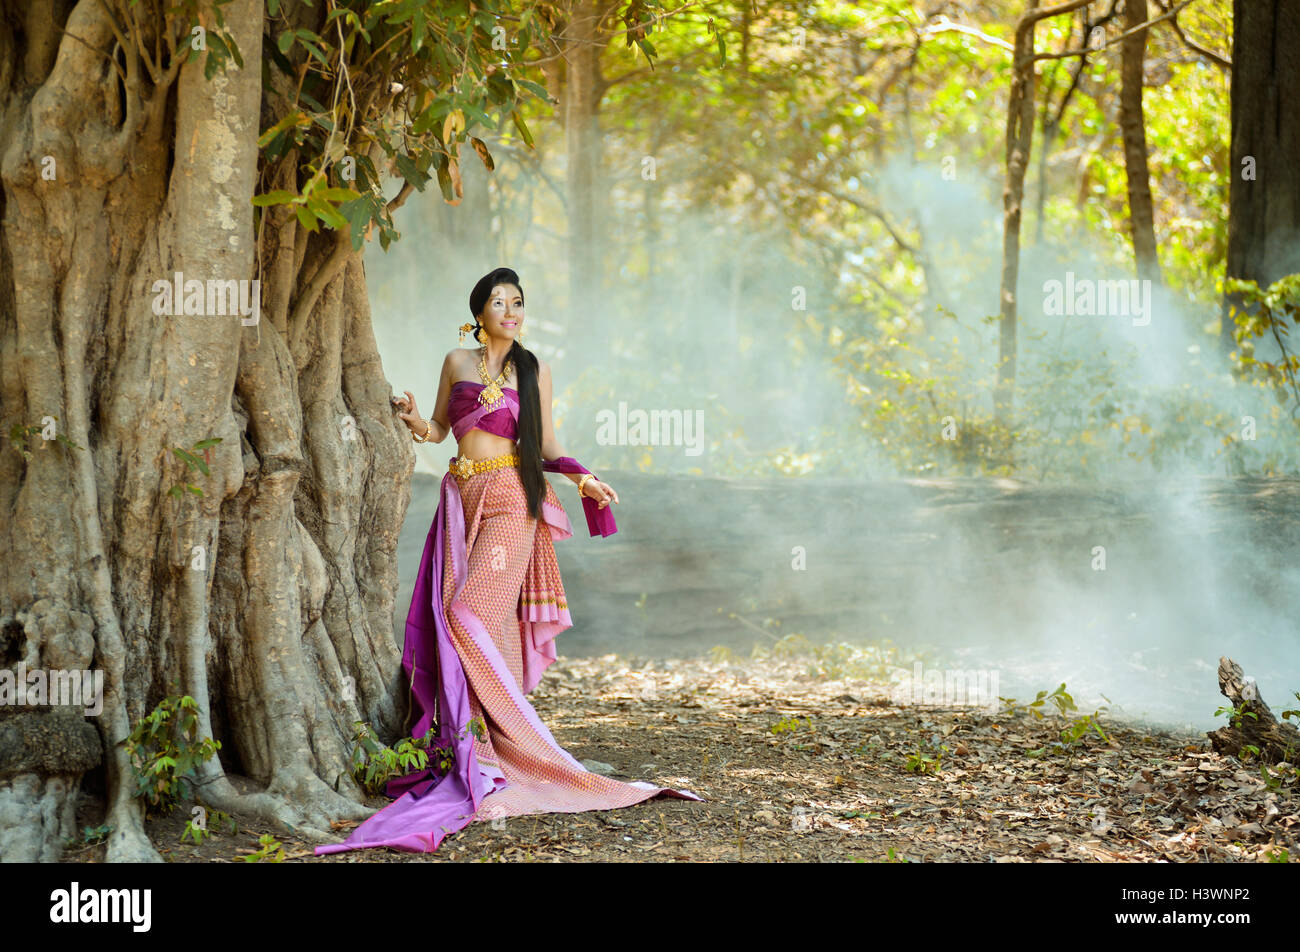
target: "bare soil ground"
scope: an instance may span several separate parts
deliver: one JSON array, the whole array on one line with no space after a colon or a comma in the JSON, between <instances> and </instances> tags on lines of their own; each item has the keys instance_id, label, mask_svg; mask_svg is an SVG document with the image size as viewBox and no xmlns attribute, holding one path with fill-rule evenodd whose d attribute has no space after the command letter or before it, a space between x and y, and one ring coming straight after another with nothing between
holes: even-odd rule
<instances>
[{"instance_id":1,"label":"bare soil ground","mask_svg":"<svg viewBox=\"0 0 1300 952\"><path fill-rule=\"evenodd\" d=\"M1070 718L896 703L888 679L846 676L822 654L736 658L647 661L614 655L557 661L531 697L541 718L575 757L608 763L617 777L692 790L706 802L658 799L620 810L574 814L546 814L470 825L429 855L370 849L315 858L308 843L277 833L286 861L309 862L800 862L1298 862L1300 857L1300 771L1288 764L1267 768L1214 754L1201 734L1162 731L1100 719L1110 744L1094 732L1067 746L1058 741ZM251 854L270 827L236 816L237 832L217 831L200 845L180 842L189 808L147 822L155 846L172 862L233 862ZM101 862L103 846L69 847L65 861ZM86 798L77 827L95 826L103 806Z\"/></svg>"}]
</instances>

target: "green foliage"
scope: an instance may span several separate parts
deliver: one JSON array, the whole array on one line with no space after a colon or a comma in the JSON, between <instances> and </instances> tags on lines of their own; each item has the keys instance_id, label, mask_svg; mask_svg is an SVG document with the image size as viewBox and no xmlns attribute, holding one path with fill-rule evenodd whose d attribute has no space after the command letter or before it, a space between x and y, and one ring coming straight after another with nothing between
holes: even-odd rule
<instances>
[{"instance_id":1,"label":"green foliage","mask_svg":"<svg viewBox=\"0 0 1300 952\"><path fill-rule=\"evenodd\" d=\"M266 861L277 863L284 861L285 855L281 844L272 834L263 834L258 841L260 845L259 849L247 855L240 857L244 862L252 863Z\"/></svg>"},{"instance_id":2,"label":"green foliage","mask_svg":"<svg viewBox=\"0 0 1300 952\"><path fill-rule=\"evenodd\" d=\"M297 163L296 189L272 188L253 198L257 207L287 206L308 231L349 229L353 247L359 249L370 228L377 227L383 248L399 236L372 156L381 155L388 171L404 180L403 194L436 180L444 199L453 205L461 201L461 147L468 144L490 171L495 162L477 130L497 132L508 118L529 148L534 141L522 115L529 99L550 100L544 87L524 76L529 49L550 55L552 13L542 5L519 8L498 0L438 2L415 0L355 0L330 4L313 25L289 20L278 3L270 3L268 27L275 40L265 46L271 68L282 72L292 93L282 112L258 139L264 158L264 181L276 180L272 169L289 156ZM649 59L655 52L646 38L661 7L657 0L632 0L625 14L628 44L636 43Z\"/></svg>"},{"instance_id":3,"label":"green foliage","mask_svg":"<svg viewBox=\"0 0 1300 952\"><path fill-rule=\"evenodd\" d=\"M1057 708L1058 713L1065 717L1069 712L1077 709L1072 697L1065 691L1066 686L1063 681L1057 688L1049 694L1046 690L1039 691L1034 700L1026 704L1019 704L1015 698L999 696L999 700L1004 702L1004 707L999 713L1003 715L1012 714L1019 712L1028 713L1039 719L1044 717L1043 708L1049 702Z\"/></svg>"},{"instance_id":4,"label":"green foliage","mask_svg":"<svg viewBox=\"0 0 1300 952\"><path fill-rule=\"evenodd\" d=\"M30 425L26 426L20 423L15 423L9 431L9 441L12 447L22 455L26 461L32 459L32 453L28 447L28 441L30 437L42 434L45 428L40 425ZM53 439L71 449L85 449L67 438L63 433L56 430ZM53 415L49 415L57 425L58 418ZM43 439L40 445L42 449L47 441Z\"/></svg>"},{"instance_id":5,"label":"green foliage","mask_svg":"<svg viewBox=\"0 0 1300 952\"><path fill-rule=\"evenodd\" d=\"M1111 744L1111 740L1101 726L1100 719L1109 705L1103 705L1091 714L1083 714L1070 720L1060 731L1057 740L1038 748L1027 751L1028 756L1041 757L1052 751L1070 751L1089 732L1097 734L1104 743ZM1063 681L1051 694L1045 690L1039 691L1034 700L1025 704L1018 703L1015 698L998 697L1005 704L1000 715L1013 715L1017 713L1028 713L1040 720L1045 717L1044 709L1048 703L1054 706L1060 716L1067 718L1078 709L1072 697L1066 690L1066 685Z\"/></svg>"},{"instance_id":6,"label":"green foliage","mask_svg":"<svg viewBox=\"0 0 1300 952\"><path fill-rule=\"evenodd\" d=\"M80 846L89 846L101 844L106 841L108 837L114 829L111 825L105 824L94 827L87 826L83 828Z\"/></svg>"},{"instance_id":7,"label":"green foliage","mask_svg":"<svg viewBox=\"0 0 1300 952\"><path fill-rule=\"evenodd\" d=\"M135 783L134 796L144 800L147 812L158 814L169 813L185 794L192 793L197 766L213 757L222 745L211 738L198 739L198 705L192 697L171 695L160 701L153 711L134 725L130 734L124 743L131 762Z\"/></svg>"},{"instance_id":8,"label":"green foliage","mask_svg":"<svg viewBox=\"0 0 1300 952\"><path fill-rule=\"evenodd\" d=\"M207 438L197 442L189 449L174 446L171 451L185 465L187 473L186 480L173 485L166 494L180 500L186 492L201 497L205 495L200 486L188 483L188 473L196 471L208 477L211 473L207 460L208 455L206 451L222 442L222 438Z\"/></svg>"},{"instance_id":9,"label":"green foliage","mask_svg":"<svg viewBox=\"0 0 1300 952\"><path fill-rule=\"evenodd\" d=\"M941 769L943 754L949 749L944 745L940 745L939 751L931 754L920 748L907 757L904 767L906 771L934 775L938 775Z\"/></svg>"},{"instance_id":10,"label":"green foliage","mask_svg":"<svg viewBox=\"0 0 1300 952\"><path fill-rule=\"evenodd\" d=\"M1257 372L1274 390L1280 403L1293 396L1300 407L1300 389L1296 380L1296 372L1300 365L1300 356L1287 352L1285 340L1290 329L1300 322L1300 273L1282 278L1262 290L1255 281L1228 279L1224 284L1231 305L1229 314L1234 322L1233 336L1240 348L1238 359L1238 372L1241 377ZM1268 334L1281 352L1277 361L1264 361L1255 357L1253 340Z\"/></svg>"},{"instance_id":11,"label":"green foliage","mask_svg":"<svg viewBox=\"0 0 1300 952\"><path fill-rule=\"evenodd\" d=\"M802 721L796 716L790 717L783 717L775 724L769 728L770 732L777 735L784 733L796 733L801 727L807 731L813 731L814 729L810 718L803 718Z\"/></svg>"},{"instance_id":12,"label":"green foliage","mask_svg":"<svg viewBox=\"0 0 1300 952\"><path fill-rule=\"evenodd\" d=\"M191 838L196 847L218 830L225 826L231 834L238 832L238 826L232 817L222 811L216 810L208 810L204 807L198 807L206 813L197 824L193 816L188 820L180 839L181 844Z\"/></svg>"},{"instance_id":13,"label":"green foliage","mask_svg":"<svg viewBox=\"0 0 1300 952\"><path fill-rule=\"evenodd\" d=\"M379 741L372 728L363 721L355 721L354 726L352 760L352 776L369 795L378 795L389 780L414 771L424 770L432 762L436 773L444 774L455 766L454 747L432 744L438 733L437 726L430 728L422 738L403 737L393 749ZM481 741L486 740L486 726L481 717L475 717L457 732L458 739L464 739L467 731Z\"/></svg>"},{"instance_id":14,"label":"green foliage","mask_svg":"<svg viewBox=\"0 0 1300 952\"><path fill-rule=\"evenodd\" d=\"M1258 716L1256 713L1246 710L1248 702L1243 701L1241 705L1235 706L1227 705L1221 706L1214 711L1214 716L1218 716L1229 715L1229 721L1232 727L1240 729L1241 725L1241 719L1248 716L1258 721Z\"/></svg>"}]
</instances>

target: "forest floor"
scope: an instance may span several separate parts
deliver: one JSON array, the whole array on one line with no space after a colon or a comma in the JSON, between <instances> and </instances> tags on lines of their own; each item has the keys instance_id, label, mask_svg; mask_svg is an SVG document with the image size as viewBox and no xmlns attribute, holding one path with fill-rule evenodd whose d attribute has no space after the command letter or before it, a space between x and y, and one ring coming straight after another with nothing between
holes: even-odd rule
<instances>
[{"instance_id":1,"label":"forest floor","mask_svg":"<svg viewBox=\"0 0 1300 952\"><path fill-rule=\"evenodd\" d=\"M1204 734L1162 731L1098 718L1109 743L1093 729L1068 745L1060 737L1080 712L1034 714L1030 711L912 704L890 681L821 648L814 653L653 661L614 655L555 662L530 698L559 743L578 758L609 764L615 777L693 791L703 803L663 797L619 810L519 817L470 824L428 855L373 849L314 857L311 844L276 832L287 861L312 862L808 862L1300 862L1300 770L1252 765L1213 753ZM269 826L237 815L238 832L217 831L200 845L180 842L188 809L146 823L155 846L171 862L236 862L253 853ZM102 862L104 846L69 848L66 861ZM78 815L78 828L97 822L89 806ZM340 840L355 825L340 826Z\"/></svg>"}]
</instances>

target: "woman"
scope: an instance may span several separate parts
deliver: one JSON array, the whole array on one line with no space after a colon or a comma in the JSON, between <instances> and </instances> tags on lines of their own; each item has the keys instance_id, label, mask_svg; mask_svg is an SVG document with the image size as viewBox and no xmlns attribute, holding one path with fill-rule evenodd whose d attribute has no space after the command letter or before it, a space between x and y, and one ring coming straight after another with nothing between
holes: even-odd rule
<instances>
[{"instance_id":1,"label":"woman","mask_svg":"<svg viewBox=\"0 0 1300 952\"><path fill-rule=\"evenodd\" d=\"M570 522L543 471L562 472L578 485L591 534L609 535L617 531L609 505L620 502L616 491L565 454L552 429L550 368L518 343L524 320L523 295L517 273L500 267L477 282L468 302L476 323L462 325L461 332L471 331L480 348L451 350L445 358L432 420L421 419L413 395L393 399L416 442L440 442L453 431L459 447L442 482L439 505L426 544L408 616L403 666L410 686L412 736L421 739L436 722L439 746L452 748L453 764L444 775L431 768L389 782L385 791L397 800L362 823L344 843L317 847L317 855L377 845L425 853L471 821L546 812L577 812L625 807L661 795L700 800L695 794L639 782L627 783L590 772L558 745L525 696L537 685L545 668L556 660L554 636L572 625L552 543L572 535Z\"/></svg>"}]
</instances>

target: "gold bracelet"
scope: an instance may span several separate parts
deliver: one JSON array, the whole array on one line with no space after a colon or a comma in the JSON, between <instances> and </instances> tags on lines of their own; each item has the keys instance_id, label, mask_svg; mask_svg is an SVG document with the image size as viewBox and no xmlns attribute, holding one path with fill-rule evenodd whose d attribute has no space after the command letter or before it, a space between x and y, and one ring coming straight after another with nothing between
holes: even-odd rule
<instances>
[{"instance_id":1,"label":"gold bracelet","mask_svg":"<svg viewBox=\"0 0 1300 952\"><path fill-rule=\"evenodd\" d=\"M431 429L431 421L426 420L426 427L423 436L417 436L412 430L412 437L415 442L420 443L427 443Z\"/></svg>"},{"instance_id":2,"label":"gold bracelet","mask_svg":"<svg viewBox=\"0 0 1300 952\"><path fill-rule=\"evenodd\" d=\"M580 497L584 495L584 489L586 480L594 477L592 473L585 473L578 483Z\"/></svg>"}]
</instances>

